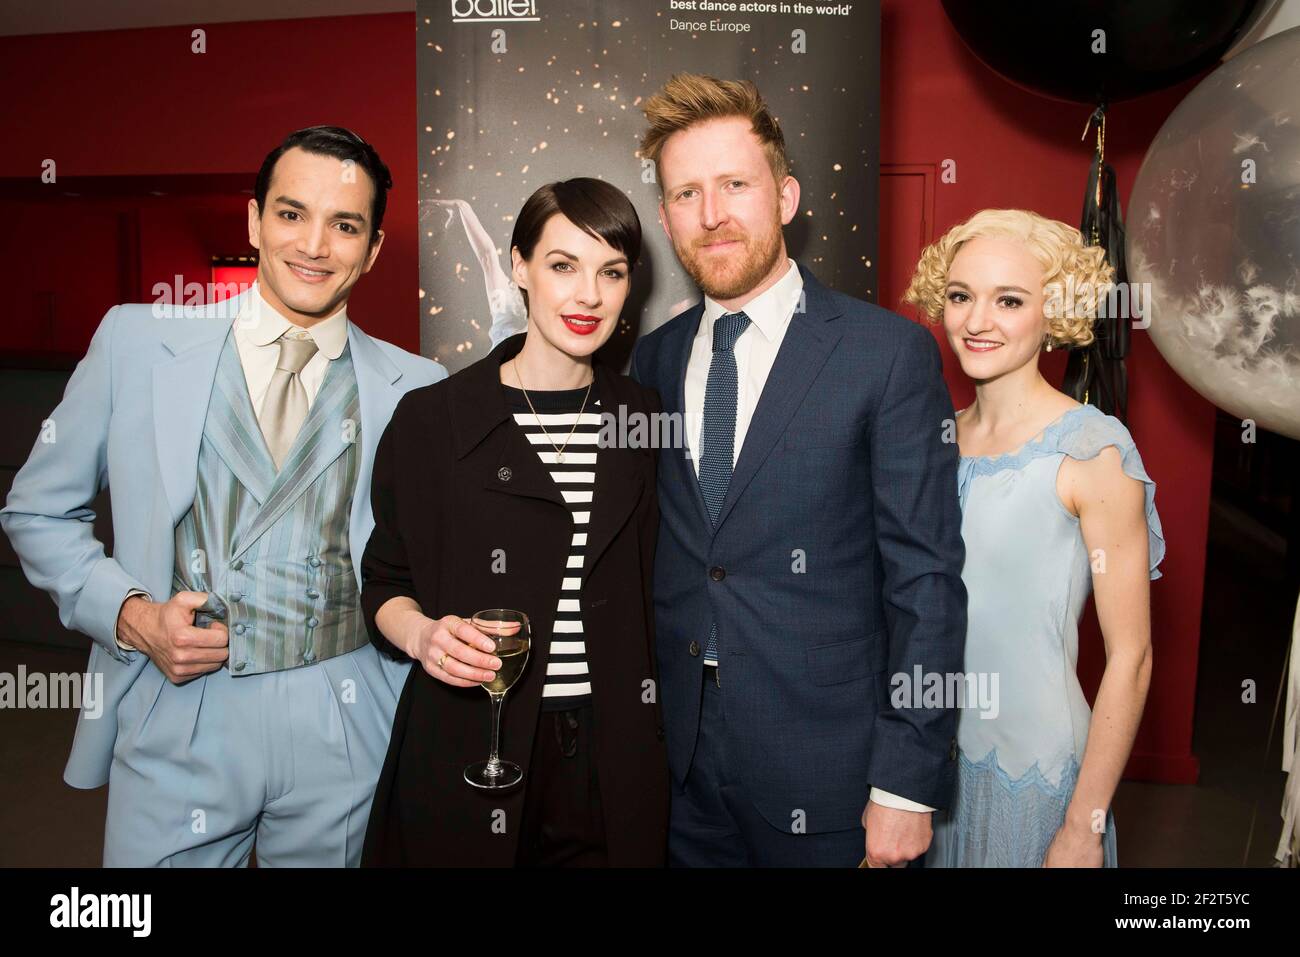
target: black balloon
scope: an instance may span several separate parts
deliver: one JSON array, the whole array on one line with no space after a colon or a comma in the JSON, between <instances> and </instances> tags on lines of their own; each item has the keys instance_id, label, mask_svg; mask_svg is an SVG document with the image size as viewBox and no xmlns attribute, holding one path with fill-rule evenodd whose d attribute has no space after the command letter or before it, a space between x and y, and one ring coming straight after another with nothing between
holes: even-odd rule
<instances>
[{"instance_id":1,"label":"black balloon","mask_svg":"<svg viewBox=\"0 0 1300 957\"><path fill-rule=\"evenodd\" d=\"M1213 65L1270 5L1266 0L1056 0L1023 4L982 0L943 0L943 7L960 37L982 62L1008 80L1030 90L1056 99L1093 104L1107 104L1171 86ZM1105 52L1093 52L1103 40Z\"/></svg>"}]
</instances>

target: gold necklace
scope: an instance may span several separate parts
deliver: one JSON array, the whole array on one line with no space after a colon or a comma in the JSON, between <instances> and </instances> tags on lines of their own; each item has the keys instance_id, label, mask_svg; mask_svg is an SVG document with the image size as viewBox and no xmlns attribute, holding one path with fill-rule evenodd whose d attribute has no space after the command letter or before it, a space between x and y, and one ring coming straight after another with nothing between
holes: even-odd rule
<instances>
[{"instance_id":1,"label":"gold necklace","mask_svg":"<svg viewBox=\"0 0 1300 957\"><path fill-rule=\"evenodd\" d=\"M576 431L576 427L584 411L591 389L594 384L594 369L592 381L588 385L581 407L568 436L565 441L563 446L556 446L553 440L543 424L523 384L516 362L511 362L514 373L531 411L547 439L555 451L557 464L564 462L564 452Z\"/></svg>"}]
</instances>

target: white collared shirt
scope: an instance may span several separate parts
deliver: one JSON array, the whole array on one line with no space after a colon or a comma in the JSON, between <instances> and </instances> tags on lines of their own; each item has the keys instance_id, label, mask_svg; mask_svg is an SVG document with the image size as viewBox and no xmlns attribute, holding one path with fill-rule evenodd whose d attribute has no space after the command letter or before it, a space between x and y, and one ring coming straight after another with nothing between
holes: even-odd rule
<instances>
[{"instance_id":1,"label":"white collared shirt","mask_svg":"<svg viewBox=\"0 0 1300 957\"><path fill-rule=\"evenodd\" d=\"M738 393L735 436L733 446L733 467L737 461L755 409L803 291L803 281L795 262L787 257L788 269L776 283L741 307L751 322L736 341L733 351L738 372ZM684 385L684 397L687 440L691 461L698 477L704 400L709 369L712 359L713 327L718 318L730 311L710 297L704 296L704 309L688 360Z\"/></svg>"},{"instance_id":2,"label":"white collared shirt","mask_svg":"<svg viewBox=\"0 0 1300 957\"><path fill-rule=\"evenodd\" d=\"M733 452L733 467L738 460L752 417L793 316L803 294L803 280L796 263L787 257L788 269L775 284L741 307L751 322L738 338L733 349L738 373L738 394ZM712 360L713 327L718 318L731 311L705 295L704 308L688 361L684 384L684 408L689 454L698 478L703 409L709 368ZM873 787L868 799L879 805L918 812L934 811L931 807Z\"/></svg>"},{"instance_id":3,"label":"white collared shirt","mask_svg":"<svg viewBox=\"0 0 1300 957\"><path fill-rule=\"evenodd\" d=\"M278 339L287 331L293 331L294 336L310 338L316 343L318 350L302 369L299 377L307 396L309 407L313 403L331 361L339 357L347 343L347 313L345 307L326 319L308 328L298 326L282 315L261 295L259 284L254 282L242 305L234 325L235 342L251 400L260 425L263 404L279 358Z\"/></svg>"}]
</instances>

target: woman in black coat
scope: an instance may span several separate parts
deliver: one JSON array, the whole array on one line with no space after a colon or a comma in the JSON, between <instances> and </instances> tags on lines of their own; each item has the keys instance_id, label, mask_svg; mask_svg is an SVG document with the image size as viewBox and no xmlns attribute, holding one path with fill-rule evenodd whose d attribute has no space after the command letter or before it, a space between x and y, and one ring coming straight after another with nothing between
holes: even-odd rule
<instances>
[{"instance_id":1,"label":"woman in black coat","mask_svg":"<svg viewBox=\"0 0 1300 957\"><path fill-rule=\"evenodd\" d=\"M662 866L665 854L669 789L655 666L651 588L658 519L655 456L648 427L631 441L603 423L649 419L661 409L657 395L591 357L616 328L641 243L636 211L621 191L597 179L576 179L541 187L524 205L512 236L513 274L529 308L528 332L503 341L486 357L442 382L405 394L377 448L371 490L375 528L364 554L362 605L372 640L383 653L415 661L398 705L390 745L374 798L363 853L363 865L504 866ZM526 612L533 633L529 664L504 701L500 755L524 768L523 782L509 791L476 789L462 777L466 766L488 757L490 699L479 683L494 676L493 644L465 620L477 611L504 607Z\"/></svg>"}]
</instances>

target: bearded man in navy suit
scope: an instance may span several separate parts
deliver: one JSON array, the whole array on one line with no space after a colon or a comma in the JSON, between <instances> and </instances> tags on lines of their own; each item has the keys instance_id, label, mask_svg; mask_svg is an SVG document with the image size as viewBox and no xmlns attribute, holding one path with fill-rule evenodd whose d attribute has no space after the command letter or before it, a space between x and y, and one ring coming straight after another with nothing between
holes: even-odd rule
<instances>
[{"instance_id":1,"label":"bearded man in navy suit","mask_svg":"<svg viewBox=\"0 0 1300 957\"><path fill-rule=\"evenodd\" d=\"M669 855L675 866L856 866L901 866L921 858L931 841L931 811L947 805L956 772L956 708L890 696L891 675L960 673L967 625L955 445L944 436L954 416L934 338L926 329L884 309L830 290L787 255L782 229L797 213L800 185L790 174L781 131L753 84L683 73L648 101L641 155L655 161L661 193L660 220L683 266L704 293L704 300L638 341L632 360L634 378L659 390L665 411L682 417L686 448L661 450L659 461L661 524L655 571L656 644L673 787Z\"/></svg>"}]
</instances>

